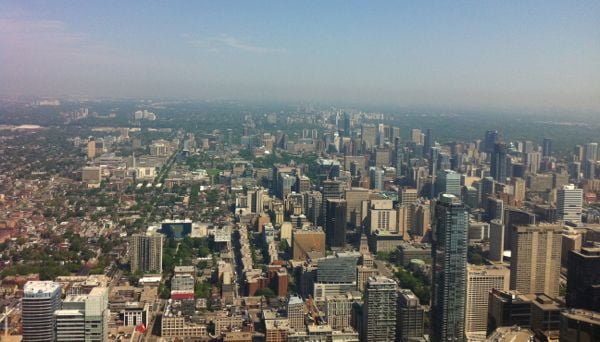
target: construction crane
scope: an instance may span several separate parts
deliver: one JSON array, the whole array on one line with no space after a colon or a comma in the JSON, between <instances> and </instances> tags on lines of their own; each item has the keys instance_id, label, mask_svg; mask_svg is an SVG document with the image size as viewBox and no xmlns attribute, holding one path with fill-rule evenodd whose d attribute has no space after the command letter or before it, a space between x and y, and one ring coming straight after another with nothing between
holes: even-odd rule
<instances>
[{"instance_id":1,"label":"construction crane","mask_svg":"<svg viewBox=\"0 0 600 342\"><path fill-rule=\"evenodd\" d=\"M0 317L0 321L1 323L3 319L4 321L4 336L8 336L8 318L11 313L15 310L15 307L9 309L8 307L9 306L5 307L5 313Z\"/></svg>"}]
</instances>

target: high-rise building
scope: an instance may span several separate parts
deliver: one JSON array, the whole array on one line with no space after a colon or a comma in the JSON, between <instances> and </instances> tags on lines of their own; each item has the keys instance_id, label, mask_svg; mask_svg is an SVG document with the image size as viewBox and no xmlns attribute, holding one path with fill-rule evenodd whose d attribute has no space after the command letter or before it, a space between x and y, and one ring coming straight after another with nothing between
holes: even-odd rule
<instances>
[{"instance_id":1,"label":"high-rise building","mask_svg":"<svg viewBox=\"0 0 600 342\"><path fill-rule=\"evenodd\" d=\"M541 161L541 156L540 152L527 152L526 157L525 164L528 172L533 174L537 174L539 170Z\"/></svg>"},{"instance_id":2,"label":"high-rise building","mask_svg":"<svg viewBox=\"0 0 600 342\"><path fill-rule=\"evenodd\" d=\"M92 159L94 159L97 153L96 150L96 142L94 139L90 139L87 144L87 158L91 160Z\"/></svg>"},{"instance_id":3,"label":"high-rise building","mask_svg":"<svg viewBox=\"0 0 600 342\"><path fill-rule=\"evenodd\" d=\"M347 216L346 220L354 227L360 227L366 214L362 212L363 205L363 201L368 201L370 193L368 189L362 188L353 187L345 190L344 198L345 198L347 205Z\"/></svg>"},{"instance_id":4,"label":"high-rise building","mask_svg":"<svg viewBox=\"0 0 600 342\"><path fill-rule=\"evenodd\" d=\"M431 152L430 150L433 145L434 140L432 134L431 130L429 127L426 131L424 142L424 151L425 155L429 157Z\"/></svg>"},{"instance_id":5,"label":"high-rise building","mask_svg":"<svg viewBox=\"0 0 600 342\"><path fill-rule=\"evenodd\" d=\"M104 287L94 287L88 295L77 295L67 296L63 302L63 306L61 310L55 311L56 327L56 342L79 341L102 342L108 340L108 323L110 315L108 308L108 288Z\"/></svg>"},{"instance_id":6,"label":"high-rise building","mask_svg":"<svg viewBox=\"0 0 600 342\"><path fill-rule=\"evenodd\" d=\"M396 333L396 313L397 285L395 281L389 278L381 276L376 276L368 279L365 286L365 292L363 310L363 336L362 341L378 341L385 342L395 341Z\"/></svg>"},{"instance_id":7,"label":"high-rise building","mask_svg":"<svg viewBox=\"0 0 600 342\"><path fill-rule=\"evenodd\" d=\"M570 310L561 312L560 333L560 342L567 342L600 341L600 316L597 311L581 310Z\"/></svg>"},{"instance_id":8,"label":"high-rise building","mask_svg":"<svg viewBox=\"0 0 600 342\"><path fill-rule=\"evenodd\" d=\"M543 146L543 156L546 157L550 157L552 154L552 139L548 138L544 138L542 148Z\"/></svg>"},{"instance_id":9,"label":"high-rise building","mask_svg":"<svg viewBox=\"0 0 600 342\"><path fill-rule=\"evenodd\" d=\"M367 150L369 150L375 146L377 142L378 131L378 127L370 125L362 125L361 128L361 139L362 147Z\"/></svg>"},{"instance_id":10,"label":"high-rise building","mask_svg":"<svg viewBox=\"0 0 600 342\"><path fill-rule=\"evenodd\" d=\"M436 183L434 197L441 193L445 193L452 194L459 197L461 196L461 174L451 170L445 170L438 172L435 183Z\"/></svg>"},{"instance_id":11,"label":"high-rise building","mask_svg":"<svg viewBox=\"0 0 600 342\"><path fill-rule=\"evenodd\" d=\"M423 337L424 333L424 328L425 314L424 309L421 305L418 298L411 290L405 289L400 289L398 294L397 303L397 314L396 337L396 341L403 342L407 342L411 339L419 339Z\"/></svg>"},{"instance_id":12,"label":"high-rise building","mask_svg":"<svg viewBox=\"0 0 600 342\"><path fill-rule=\"evenodd\" d=\"M506 143L496 143L492 154L491 159L490 174L496 182L505 183L508 175L507 171L508 149Z\"/></svg>"},{"instance_id":13,"label":"high-rise building","mask_svg":"<svg viewBox=\"0 0 600 342\"><path fill-rule=\"evenodd\" d=\"M490 241L489 254L488 256L489 260L497 262L503 262L504 242L504 238L505 228L501 220L495 219L490 221Z\"/></svg>"},{"instance_id":14,"label":"high-rise building","mask_svg":"<svg viewBox=\"0 0 600 342\"><path fill-rule=\"evenodd\" d=\"M419 145L423 145L424 141L420 140L422 139L422 134L421 129L418 129L415 128L411 129L411 141L416 144Z\"/></svg>"},{"instance_id":15,"label":"high-rise building","mask_svg":"<svg viewBox=\"0 0 600 342\"><path fill-rule=\"evenodd\" d=\"M598 160L598 143L592 142L594 143L588 143L584 145L584 160L589 160L594 161L594 162Z\"/></svg>"},{"instance_id":16,"label":"high-rise building","mask_svg":"<svg viewBox=\"0 0 600 342\"><path fill-rule=\"evenodd\" d=\"M432 249L433 265L431 329L433 341L464 341L465 298L467 257L467 243L469 216L466 207L456 196L449 194L442 194L435 205L435 213L433 223L433 240Z\"/></svg>"},{"instance_id":17,"label":"high-rise building","mask_svg":"<svg viewBox=\"0 0 600 342\"><path fill-rule=\"evenodd\" d=\"M531 306L536 295L524 295L517 291L506 291L498 289L493 289L489 292L488 307L488 317L487 330L488 335L499 327L518 326L522 328L531 328Z\"/></svg>"},{"instance_id":18,"label":"high-rise building","mask_svg":"<svg viewBox=\"0 0 600 342\"><path fill-rule=\"evenodd\" d=\"M573 250L569 251L568 260L567 284L566 303L569 308L579 308L583 309L596 310L600 309L600 247L582 247L580 251Z\"/></svg>"},{"instance_id":19,"label":"high-rise building","mask_svg":"<svg viewBox=\"0 0 600 342\"><path fill-rule=\"evenodd\" d=\"M467 287L466 302L465 331L467 335L473 334L486 336L489 293L492 289L497 289L507 291L509 288L509 278L510 272L506 267L500 266L481 266L469 265L467 269Z\"/></svg>"},{"instance_id":20,"label":"high-rise building","mask_svg":"<svg viewBox=\"0 0 600 342\"><path fill-rule=\"evenodd\" d=\"M333 247L345 247L346 241L346 201L342 199L327 199L326 220L326 241L328 246Z\"/></svg>"},{"instance_id":21,"label":"high-rise building","mask_svg":"<svg viewBox=\"0 0 600 342\"><path fill-rule=\"evenodd\" d=\"M351 326L352 316L352 308L353 304L356 300L349 292L348 294L336 296L327 296L325 299L325 312L327 319L327 323L335 330L345 330Z\"/></svg>"},{"instance_id":22,"label":"high-rise building","mask_svg":"<svg viewBox=\"0 0 600 342\"><path fill-rule=\"evenodd\" d=\"M413 188L408 188L404 187L399 190L399 194L398 198L400 206L401 205L408 206L414 203L418 198L418 194L417 189Z\"/></svg>"},{"instance_id":23,"label":"high-rise building","mask_svg":"<svg viewBox=\"0 0 600 342\"><path fill-rule=\"evenodd\" d=\"M572 184L565 185L557 191L557 210L558 218L564 222L581 223L581 219L583 203L583 190L578 188Z\"/></svg>"},{"instance_id":24,"label":"high-rise building","mask_svg":"<svg viewBox=\"0 0 600 342\"><path fill-rule=\"evenodd\" d=\"M322 182L323 189L322 192L322 209L321 216L324 221L321 223L323 226L327 223L325 222L327 213L327 199L339 199L343 198L344 194L344 190L346 187L346 183L338 180L326 180Z\"/></svg>"},{"instance_id":25,"label":"high-rise building","mask_svg":"<svg viewBox=\"0 0 600 342\"><path fill-rule=\"evenodd\" d=\"M351 119L350 115L346 112L344 112L343 117L343 136L345 137L349 137L352 135L351 132Z\"/></svg>"},{"instance_id":26,"label":"high-rise building","mask_svg":"<svg viewBox=\"0 0 600 342\"><path fill-rule=\"evenodd\" d=\"M484 151L489 154L493 153L495 144L500 141L500 135L498 131L496 130L489 130L485 132L484 145Z\"/></svg>"},{"instance_id":27,"label":"high-rise building","mask_svg":"<svg viewBox=\"0 0 600 342\"><path fill-rule=\"evenodd\" d=\"M133 234L130 239L130 264L132 273L138 272L147 273L162 273L162 266L163 244L164 236L157 232L148 232L144 234Z\"/></svg>"},{"instance_id":28,"label":"high-rise building","mask_svg":"<svg viewBox=\"0 0 600 342\"><path fill-rule=\"evenodd\" d=\"M381 231L385 231L393 233L398 233L397 209L394 209L392 200L371 200L369 204L367 220L370 234L377 230Z\"/></svg>"},{"instance_id":29,"label":"high-rise building","mask_svg":"<svg viewBox=\"0 0 600 342\"><path fill-rule=\"evenodd\" d=\"M511 247L511 273L510 277L511 285L511 289L526 294L545 294L553 298L557 297L559 293L561 247L562 241L562 226L554 224L540 224L536 225L513 226L512 230Z\"/></svg>"},{"instance_id":30,"label":"high-rise building","mask_svg":"<svg viewBox=\"0 0 600 342\"><path fill-rule=\"evenodd\" d=\"M47 342L56 340L54 312L60 308L61 304L61 288L59 284L51 281L30 281L25 284L23 291L22 306L22 320L23 342Z\"/></svg>"},{"instance_id":31,"label":"high-rise building","mask_svg":"<svg viewBox=\"0 0 600 342\"><path fill-rule=\"evenodd\" d=\"M379 190L383 190L384 188L384 170L380 168L376 167L371 167L369 168L370 188L372 189Z\"/></svg>"},{"instance_id":32,"label":"high-rise building","mask_svg":"<svg viewBox=\"0 0 600 342\"><path fill-rule=\"evenodd\" d=\"M287 315L289 323L289 327L297 331L305 331L305 320L304 322L305 306L304 301L300 297L294 296L290 296L287 306Z\"/></svg>"}]
</instances>

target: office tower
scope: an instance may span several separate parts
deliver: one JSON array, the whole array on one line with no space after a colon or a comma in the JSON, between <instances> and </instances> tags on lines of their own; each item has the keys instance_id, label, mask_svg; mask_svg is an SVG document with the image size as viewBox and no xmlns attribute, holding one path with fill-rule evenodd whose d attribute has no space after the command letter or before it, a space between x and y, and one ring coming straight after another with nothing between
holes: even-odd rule
<instances>
[{"instance_id":1,"label":"office tower","mask_svg":"<svg viewBox=\"0 0 600 342\"><path fill-rule=\"evenodd\" d=\"M405 289L400 289L398 294L397 303L396 341L402 342L411 340L411 338L418 339L422 338L424 334L424 326L425 314L424 309L421 305L418 298L411 290Z\"/></svg>"},{"instance_id":2,"label":"office tower","mask_svg":"<svg viewBox=\"0 0 600 342\"><path fill-rule=\"evenodd\" d=\"M308 219L314 226L318 226L319 222L323 222L322 221L321 215L323 211L322 193L318 191L311 191L303 193L304 212Z\"/></svg>"},{"instance_id":3,"label":"office tower","mask_svg":"<svg viewBox=\"0 0 600 342\"><path fill-rule=\"evenodd\" d=\"M525 225L534 224L537 222L535 214L531 212L512 207L506 207L504 213L504 222L505 227L504 240L504 250L511 250L512 227L519 225Z\"/></svg>"},{"instance_id":4,"label":"office tower","mask_svg":"<svg viewBox=\"0 0 600 342\"><path fill-rule=\"evenodd\" d=\"M526 153L533 152L535 147L533 142L528 140L527 140L523 142L523 150L522 152L526 154Z\"/></svg>"},{"instance_id":5,"label":"office tower","mask_svg":"<svg viewBox=\"0 0 600 342\"><path fill-rule=\"evenodd\" d=\"M501 199L490 197L485 201L486 217L488 221L495 220L493 219L503 220L504 212L504 203Z\"/></svg>"},{"instance_id":6,"label":"office tower","mask_svg":"<svg viewBox=\"0 0 600 342\"><path fill-rule=\"evenodd\" d=\"M596 163L595 161L590 159L586 159L583 163L583 177L586 179L596 179Z\"/></svg>"},{"instance_id":7,"label":"office tower","mask_svg":"<svg viewBox=\"0 0 600 342\"><path fill-rule=\"evenodd\" d=\"M132 273L140 272L145 273L162 273L162 266L163 244L164 237L162 234L155 232L148 232L144 234L133 234L130 239L130 265Z\"/></svg>"},{"instance_id":8,"label":"office tower","mask_svg":"<svg viewBox=\"0 0 600 342\"><path fill-rule=\"evenodd\" d=\"M326 220L326 242L329 247L344 247L346 243L346 210L347 208L346 201L342 199L327 199Z\"/></svg>"},{"instance_id":9,"label":"office tower","mask_svg":"<svg viewBox=\"0 0 600 342\"><path fill-rule=\"evenodd\" d=\"M588 143L584 145L584 160L590 160L594 162L598 160L598 143L592 142L594 143Z\"/></svg>"},{"instance_id":10,"label":"office tower","mask_svg":"<svg viewBox=\"0 0 600 342\"><path fill-rule=\"evenodd\" d=\"M426 131L424 142L424 147L423 147L425 155L428 157L430 157L431 152L431 148L433 145L433 138L432 133L430 128L429 127Z\"/></svg>"},{"instance_id":11,"label":"office tower","mask_svg":"<svg viewBox=\"0 0 600 342\"><path fill-rule=\"evenodd\" d=\"M512 177L511 181L513 188L513 194L514 200L517 205L522 205L525 199L526 191L526 185L525 180L519 177Z\"/></svg>"},{"instance_id":12,"label":"office tower","mask_svg":"<svg viewBox=\"0 0 600 342\"><path fill-rule=\"evenodd\" d=\"M569 251L568 260L567 284L566 303L569 308L579 308L599 311L600 307L600 247L582 247L580 251L573 250Z\"/></svg>"},{"instance_id":13,"label":"office tower","mask_svg":"<svg viewBox=\"0 0 600 342\"><path fill-rule=\"evenodd\" d=\"M405 149L401 142L400 138L396 136L394 144L394 164L396 168L396 178L400 178L404 176L406 176L406 169L404 165L405 161Z\"/></svg>"},{"instance_id":14,"label":"office tower","mask_svg":"<svg viewBox=\"0 0 600 342\"><path fill-rule=\"evenodd\" d=\"M561 312L560 325L560 342L567 342L600 341L600 316L597 311L581 310L570 310Z\"/></svg>"},{"instance_id":15,"label":"office tower","mask_svg":"<svg viewBox=\"0 0 600 342\"><path fill-rule=\"evenodd\" d=\"M325 299L325 313L327 318L327 322L331 327L332 329L341 331L351 327L352 315L352 309L353 303L357 300L352 295L348 293L349 294L334 296L327 296Z\"/></svg>"},{"instance_id":16,"label":"office tower","mask_svg":"<svg viewBox=\"0 0 600 342\"><path fill-rule=\"evenodd\" d=\"M407 206L408 206L414 203L418 198L418 196L417 189L404 187L399 190L399 196L398 200L400 205Z\"/></svg>"},{"instance_id":17,"label":"office tower","mask_svg":"<svg viewBox=\"0 0 600 342\"><path fill-rule=\"evenodd\" d=\"M470 208L468 209L475 209L479 207L479 192L477 188L473 186L463 186L461 189L461 198L464 203Z\"/></svg>"},{"instance_id":18,"label":"office tower","mask_svg":"<svg viewBox=\"0 0 600 342\"><path fill-rule=\"evenodd\" d=\"M323 226L326 226L327 212L327 199L339 199L343 198L344 192L345 187L346 189L346 183L338 180L326 180L321 183L323 185L321 202L322 200L322 209L320 215L322 221L318 223Z\"/></svg>"},{"instance_id":19,"label":"office tower","mask_svg":"<svg viewBox=\"0 0 600 342\"><path fill-rule=\"evenodd\" d=\"M305 315L305 305L303 301L300 297L294 296L290 296L288 301L287 308L287 315L289 323L289 327L297 331L305 331L304 313Z\"/></svg>"},{"instance_id":20,"label":"office tower","mask_svg":"<svg viewBox=\"0 0 600 342\"><path fill-rule=\"evenodd\" d=\"M395 341L396 329L396 313L397 285L395 281L389 278L381 276L376 276L368 279L366 283L363 310L363 336L362 341L378 341L385 342Z\"/></svg>"},{"instance_id":21,"label":"office tower","mask_svg":"<svg viewBox=\"0 0 600 342\"><path fill-rule=\"evenodd\" d=\"M568 168L569 177L575 181L578 182L581 180L582 166L581 162L575 161L576 162L569 163Z\"/></svg>"},{"instance_id":22,"label":"office tower","mask_svg":"<svg viewBox=\"0 0 600 342\"><path fill-rule=\"evenodd\" d=\"M370 188L372 189L379 190L383 190L384 186L384 170L376 167L371 167L369 168Z\"/></svg>"},{"instance_id":23,"label":"office tower","mask_svg":"<svg viewBox=\"0 0 600 342\"><path fill-rule=\"evenodd\" d=\"M264 196L266 195L266 191L262 188L249 192L251 204L250 202L250 208L252 213L257 213L259 214L263 212L264 208Z\"/></svg>"},{"instance_id":24,"label":"office tower","mask_svg":"<svg viewBox=\"0 0 600 342\"><path fill-rule=\"evenodd\" d=\"M316 281L322 283L355 283L356 279L356 266L360 257L360 253L356 252L340 252L317 260L318 265Z\"/></svg>"},{"instance_id":25,"label":"office tower","mask_svg":"<svg viewBox=\"0 0 600 342\"><path fill-rule=\"evenodd\" d=\"M484 145L484 151L489 154L493 153L495 144L500 141L499 131L495 130L489 130L485 132Z\"/></svg>"},{"instance_id":26,"label":"office tower","mask_svg":"<svg viewBox=\"0 0 600 342\"><path fill-rule=\"evenodd\" d=\"M362 148L368 150L376 146L378 131L378 127L370 125L362 125L361 128L361 140Z\"/></svg>"},{"instance_id":27,"label":"office tower","mask_svg":"<svg viewBox=\"0 0 600 342\"><path fill-rule=\"evenodd\" d=\"M461 174L451 170L446 169L437 173L435 184L436 182L434 197L442 193L452 194L458 197L462 196L461 195Z\"/></svg>"},{"instance_id":28,"label":"office tower","mask_svg":"<svg viewBox=\"0 0 600 342\"><path fill-rule=\"evenodd\" d=\"M432 311L431 315L432 341L464 341L465 298L467 255L467 238L469 217L466 207L456 196L449 194L442 194L435 205L432 251L433 262L432 277Z\"/></svg>"},{"instance_id":29,"label":"office tower","mask_svg":"<svg viewBox=\"0 0 600 342\"><path fill-rule=\"evenodd\" d=\"M491 158L490 175L496 182L503 183L506 181L507 175L507 167L508 151L507 147L505 143L495 143L494 148Z\"/></svg>"},{"instance_id":30,"label":"office tower","mask_svg":"<svg viewBox=\"0 0 600 342\"><path fill-rule=\"evenodd\" d=\"M517 326L524 328L531 328L531 308L535 295L524 295L516 291L508 291L497 289L493 289L489 292L488 307L488 316L487 330L488 334L492 332L498 327Z\"/></svg>"},{"instance_id":31,"label":"office tower","mask_svg":"<svg viewBox=\"0 0 600 342\"><path fill-rule=\"evenodd\" d=\"M583 202L583 190L577 188L572 184L565 185L557 191L557 213L559 219L565 222L581 223L581 219Z\"/></svg>"},{"instance_id":32,"label":"office tower","mask_svg":"<svg viewBox=\"0 0 600 342\"><path fill-rule=\"evenodd\" d=\"M530 152L526 154L525 164L528 173L537 174L539 170L541 161L541 156L540 152Z\"/></svg>"},{"instance_id":33,"label":"office tower","mask_svg":"<svg viewBox=\"0 0 600 342\"><path fill-rule=\"evenodd\" d=\"M466 304L465 331L467 335L471 334L478 335L486 335L489 292L493 289L497 289L507 291L509 288L509 279L510 271L506 267L500 266L481 266L469 265L467 269L467 285Z\"/></svg>"},{"instance_id":34,"label":"office tower","mask_svg":"<svg viewBox=\"0 0 600 342\"><path fill-rule=\"evenodd\" d=\"M504 240L505 228L501 220L497 219L490 220L490 242L489 253L488 257L490 261L501 262L503 261L504 244Z\"/></svg>"},{"instance_id":35,"label":"office tower","mask_svg":"<svg viewBox=\"0 0 600 342\"><path fill-rule=\"evenodd\" d=\"M544 138L542 148L543 146L542 152L543 150L543 157L550 157L552 154L552 139L546 138Z\"/></svg>"},{"instance_id":36,"label":"office tower","mask_svg":"<svg viewBox=\"0 0 600 342\"><path fill-rule=\"evenodd\" d=\"M371 200L369 204L367 221L370 233L377 231L384 231L394 233L398 233L397 209L394 209L392 200Z\"/></svg>"},{"instance_id":37,"label":"office tower","mask_svg":"<svg viewBox=\"0 0 600 342\"><path fill-rule=\"evenodd\" d=\"M429 194L429 197L432 198L436 195L436 180L438 169L438 162L441 151L442 150L438 147L432 147L430 151L429 164L429 171L431 178L431 186Z\"/></svg>"},{"instance_id":38,"label":"office tower","mask_svg":"<svg viewBox=\"0 0 600 342\"><path fill-rule=\"evenodd\" d=\"M96 150L96 142L94 139L90 139L87 144L87 158L91 160L92 159L94 159L97 153Z\"/></svg>"},{"instance_id":39,"label":"office tower","mask_svg":"<svg viewBox=\"0 0 600 342\"><path fill-rule=\"evenodd\" d=\"M346 112L344 112L343 117L343 136L346 137L350 137L351 135L351 119L350 115Z\"/></svg>"},{"instance_id":40,"label":"office tower","mask_svg":"<svg viewBox=\"0 0 600 342\"><path fill-rule=\"evenodd\" d=\"M553 298L557 297L559 293L560 266L562 226L553 224L541 224L535 225L513 226L511 231L512 235L511 242L511 273L510 277L511 283L511 289L526 294L545 294Z\"/></svg>"},{"instance_id":41,"label":"office tower","mask_svg":"<svg viewBox=\"0 0 600 342\"><path fill-rule=\"evenodd\" d=\"M425 142L421 141L422 135L422 133L420 129L413 128L412 130L411 128L411 141L415 144L419 145L423 145L423 143Z\"/></svg>"},{"instance_id":42,"label":"office tower","mask_svg":"<svg viewBox=\"0 0 600 342\"><path fill-rule=\"evenodd\" d=\"M484 177L479 185L480 187L480 198L482 201L489 197L490 196L495 195L496 189L496 181L491 177Z\"/></svg>"},{"instance_id":43,"label":"office tower","mask_svg":"<svg viewBox=\"0 0 600 342\"><path fill-rule=\"evenodd\" d=\"M103 342L108 340L108 323L110 315L108 308L108 288L104 287L94 287L88 295L81 295L67 296L63 302L63 306L61 310L55 311L56 327L56 342L77 341Z\"/></svg>"},{"instance_id":44,"label":"office tower","mask_svg":"<svg viewBox=\"0 0 600 342\"><path fill-rule=\"evenodd\" d=\"M60 308L61 304L61 288L59 284L51 281L30 281L25 284L23 291L22 306L22 318L23 342L42 342L55 341L55 323L54 312Z\"/></svg>"},{"instance_id":45,"label":"office tower","mask_svg":"<svg viewBox=\"0 0 600 342\"><path fill-rule=\"evenodd\" d=\"M366 214L362 212L363 205L363 201L368 201L370 193L368 189L364 188L354 187L345 190L344 195L347 205L347 216L346 220L354 227L360 227Z\"/></svg>"}]
</instances>

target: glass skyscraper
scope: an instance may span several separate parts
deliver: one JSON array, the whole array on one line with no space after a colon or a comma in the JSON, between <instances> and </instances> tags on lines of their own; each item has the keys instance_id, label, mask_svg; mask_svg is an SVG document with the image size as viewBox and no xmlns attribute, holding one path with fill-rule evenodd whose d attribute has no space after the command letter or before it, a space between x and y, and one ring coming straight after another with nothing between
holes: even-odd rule
<instances>
[{"instance_id":1,"label":"glass skyscraper","mask_svg":"<svg viewBox=\"0 0 600 342\"><path fill-rule=\"evenodd\" d=\"M435 206L433 246L432 250L433 262L433 278L431 324L432 341L464 341L465 298L466 294L467 243L468 227L468 212L464 204L453 194L442 194Z\"/></svg>"}]
</instances>

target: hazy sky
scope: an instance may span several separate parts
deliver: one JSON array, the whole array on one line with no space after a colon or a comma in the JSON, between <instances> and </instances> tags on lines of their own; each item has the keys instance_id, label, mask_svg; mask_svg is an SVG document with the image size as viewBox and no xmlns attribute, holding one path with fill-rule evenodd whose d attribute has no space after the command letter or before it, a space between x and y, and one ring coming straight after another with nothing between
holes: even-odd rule
<instances>
[{"instance_id":1,"label":"hazy sky","mask_svg":"<svg viewBox=\"0 0 600 342\"><path fill-rule=\"evenodd\" d=\"M600 1L361 1L57 1L0 1L0 93L50 96L77 94L93 96L213 98L371 103L385 104L509 108L560 108L600 111Z\"/></svg>"}]
</instances>

